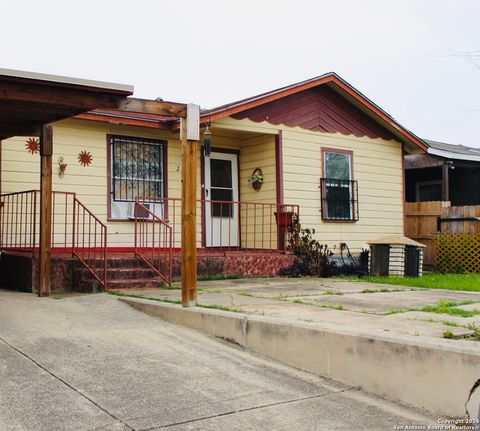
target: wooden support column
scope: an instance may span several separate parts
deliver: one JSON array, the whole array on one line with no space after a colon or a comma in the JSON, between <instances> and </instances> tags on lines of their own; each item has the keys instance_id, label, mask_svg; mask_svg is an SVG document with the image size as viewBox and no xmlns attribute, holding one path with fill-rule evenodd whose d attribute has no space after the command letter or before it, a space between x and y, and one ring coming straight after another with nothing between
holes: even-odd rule
<instances>
[{"instance_id":1,"label":"wooden support column","mask_svg":"<svg viewBox=\"0 0 480 431\"><path fill-rule=\"evenodd\" d=\"M40 182L40 231L39 274L39 285L38 296L49 296L51 284L51 246L52 224L52 164L53 142L52 130L51 126L44 126L41 133L40 140L41 171Z\"/></svg>"},{"instance_id":2,"label":"wooden support column","mask_svg":"<svg viewBox=\"0 0 480 431\"><path fill-rule=\"evenodd\" d=\"M449 191L449 174L451 162L447 161L445 161L442 167L442 201L448 201L450 200Z\"/></svg>"},{"instance_id":3,"label":"wooden support column","mask_svg":"<svg viewBox=\"0 0 480 431\"><path fill-rule=\"evenodd\" d=\"M195 306L197 301L197 269L196 246L196 200L197 178L197 141L187 140L187 121L182 117L181 126L182 168L182 210L181 245L181 268L182 290L182 305L185 307Z\"/></svg>"}]
</instances>

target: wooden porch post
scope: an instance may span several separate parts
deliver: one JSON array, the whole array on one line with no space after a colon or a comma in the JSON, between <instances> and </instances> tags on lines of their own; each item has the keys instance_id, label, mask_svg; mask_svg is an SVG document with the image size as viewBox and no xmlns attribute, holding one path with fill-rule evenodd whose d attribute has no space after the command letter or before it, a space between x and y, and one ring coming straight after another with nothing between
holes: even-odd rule
<instances>
[{"instance_id":1,"label":"wooden porch post","mask_svg":"<svg viewBox=\"0 0 480 431\"><path fill-rule=\"evenodd\" d=\"M52 163L53 143L52 130L51 126L44 126L41 133L40 140L41 171L40 182L40 239L39 244L40 248L39 257L39 285L38 296L49 296L51 284L51 260L52 208Z\"/></svg>"},{"instance_id":2,"label":"wooden porch post","mask_svg":"<svg viewBox=\"0 0 480 431\"><path fill-rule=\"evenodd\" d=\"M187 122L185 118L182 118L181 124L182 168L182 202L181 255L182 304L185 307L195 306L197 301L197 270L196 247L196 200L197 178L197 141L187 140Z\"/></svg>"},{"instance_id":3,"label":"wooden porch post","mask_svg":"<svg viewBox=\"0 0 480 431\"><path fill-rule=\"evenodd\" d=\"M447 161L445 161L442 167L442 201L448 201L450 200L449 191L449 173L451 162Z\"/></svg>"}]
</instances>

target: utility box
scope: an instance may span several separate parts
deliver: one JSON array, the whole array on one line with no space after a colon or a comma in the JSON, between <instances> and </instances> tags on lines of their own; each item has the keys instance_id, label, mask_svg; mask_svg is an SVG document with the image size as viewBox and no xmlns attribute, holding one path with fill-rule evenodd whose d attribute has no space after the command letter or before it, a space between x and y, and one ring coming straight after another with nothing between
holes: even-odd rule
<instances>
[{"instance_id":1,"label":"utility box","mask_svg":"<svg viewBox=\"0 0 480 431\"><path fill-rule=\"evenodd\" d=\"M423 250L425 245L415 241L402 235L392 235L368 242L370 250L368 266L370 275L389 276L397 276L418 277L422 276L423 268Z\"/></svg>"}]
</instances>

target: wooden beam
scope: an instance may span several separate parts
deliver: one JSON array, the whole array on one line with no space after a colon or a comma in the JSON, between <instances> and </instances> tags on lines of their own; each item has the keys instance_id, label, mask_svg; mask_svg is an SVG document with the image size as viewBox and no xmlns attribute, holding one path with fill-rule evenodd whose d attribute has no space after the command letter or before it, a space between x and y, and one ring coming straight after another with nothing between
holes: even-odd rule
<instances>
[{"instance_id":1,"label":"wooden beam","mask_svg":"<svg viewBox=\"0 0 480 431\"><path fill-rule=\"evenodd\" d=\"M442 201L448 201L450 200L449 193L449 179L450 163L447 161L445 161L442 167Z\"/></svg>"},{"instance_id":2,"label":"wooden beam","mask_svg":"<svg viewBox=\"0 0 480 431\"><path fill-rule=\"evenodd\" d=\"M39 285L38 296L49 296L51 284L51 244L52 222L52 165L53 143L53 135L51 126L43 126L40 138L41 171L40 180L40 240L39 263Z\"/></svg>"},{"instance_id":3,"label":"wooden beam","mask_svg":"<svg viewBox=\"0 0 480 431\"><path fill-rule=\"evenodd\" d=\"M96 108L110 108L115 109L125 97L124 95L116 95L100 92L102 91L90 91L81 89L67 88L49 85L32 85L31 83L19 82L13 82L0 80L0 102L10 101L25 102L34 104L39 103L46 105L55 105L58 109L67 108L73 108L74 112L68 116L78 113Z\"/></svg>"},{"instance_id":4,"label":"wooden beam","mask_svg":"<svg viewBox=\"0 0 480 431\"><path fill-rule=\"evenodd\" d=\"M197 270L196 247L196 200L197 178L197 142L187 140L187 132L186 121L182 120L182 135L181 139L182 153L182 206L181 210L182 214L181 241L181 269L182 291L182 305L185 307L195 306L197 299Z\"/></svg>"},{"instance_id":5,"label":"wooden beam","mask_svg":"<svg viewBox=\"0 0 480 431\"><path fill-rule=\"evenodd\" d=\"M186 106L185 104L170 102L164 102L141 99L133 98L128 98L121 101L117 107L118 110L130 112L146 113L167 116L186 118Z\"/></svg>"},{"instance_id":6,"label":"wooden beam","mask_svg":"<svg viewBox=\"0 0 480 431\"><path fill-rule=\"evenodd\" d=\"M42 128L41 126L37 126L33 124L27 125L29 124L16 125L0 124L0 135L4 139L11 137L18 136L40 136Z\"/></svg>"},{"instance_id":7,"label":"wooden beam","mask_svg":"<svg viewBox=\"0 0 480 431\"><path fill-rule=\"evenodd\" d=\"M442 166L444 161L441 158L424 153L418 154L405 155L405 169L409 170L410 169L420 169L427 168L438 167Z\"/></svg>"}]
</instances>

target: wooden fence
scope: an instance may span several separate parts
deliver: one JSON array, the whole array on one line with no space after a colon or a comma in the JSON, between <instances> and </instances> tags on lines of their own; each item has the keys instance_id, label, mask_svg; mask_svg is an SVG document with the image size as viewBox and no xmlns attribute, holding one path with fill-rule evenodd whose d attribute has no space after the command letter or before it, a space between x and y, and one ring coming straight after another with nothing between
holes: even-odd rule
<instances>
[{"instance_id":1,"label":"wooden fence","mask_svg":"<svg viewBox=\"0 0 480 431\"><path fill-rule=\"evenodd\" d=\"M436 256L433 235L436 233L480 233L480 205L474 206L451 206L449 202L435 201L433 202L415 202L406 204L406 227L405 232L406 236L422 243L427 246L424 252L424 265L431 267L436 264Z\"/></svg>"}]
</instances>

